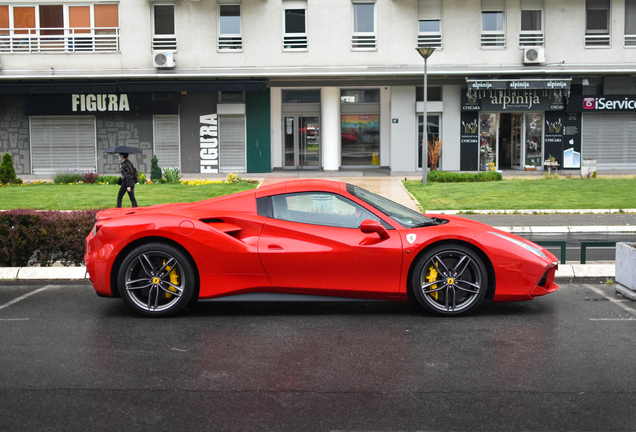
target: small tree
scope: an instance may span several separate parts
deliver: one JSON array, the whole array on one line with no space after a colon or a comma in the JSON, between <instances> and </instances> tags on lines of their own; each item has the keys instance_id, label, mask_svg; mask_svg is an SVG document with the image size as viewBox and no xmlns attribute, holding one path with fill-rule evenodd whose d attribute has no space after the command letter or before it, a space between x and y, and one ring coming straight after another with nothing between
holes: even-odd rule
<instances>
[{"instance_id":1,"label":"small tree","mask_svg":"<svg viewBox=\"0 0 636 432\"><path fill-rule=\"evenodd\" d=\"M158 165L158 159L156 155L153 155L152 159L151 160L151 180L160 180L162 177L162 173L161 169Z\"/></svg>"},{"instance_id":2,"label":"small tree","mask_svg":"<svg viewBox=\"0 0 636 432\"><path fill-rule=\"evenodd\" d=\"M5 184L12 183L16 183L16 175L15 170L13 164L12 157L9 153L5 153L2 158L0 165L0 183Z\"/></svg>"}]
</instances>

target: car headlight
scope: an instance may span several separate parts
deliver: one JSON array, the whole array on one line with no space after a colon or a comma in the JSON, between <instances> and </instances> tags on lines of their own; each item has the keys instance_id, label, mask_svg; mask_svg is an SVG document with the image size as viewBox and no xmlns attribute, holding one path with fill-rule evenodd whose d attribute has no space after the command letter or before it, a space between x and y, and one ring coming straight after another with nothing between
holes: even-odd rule
<instances>
[{"instance_id":1,"label":"car headlight","mask_svg":"<svg viewBox=\"0 0 636 432\"><path fill-rule=\"evenodd\" d=\"M543 251L524 242L495 232L489 232L489 233L509 241L525 249L539 257L543 258L547 258Z\"/></svg>"}]
</instances>

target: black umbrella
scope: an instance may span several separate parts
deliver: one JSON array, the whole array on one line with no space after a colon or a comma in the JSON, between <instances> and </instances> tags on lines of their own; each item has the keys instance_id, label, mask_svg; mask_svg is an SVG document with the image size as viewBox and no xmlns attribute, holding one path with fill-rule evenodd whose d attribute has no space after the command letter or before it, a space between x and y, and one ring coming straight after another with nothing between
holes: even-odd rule
<instances>
[{"instance_id":1,"label":"black umbrella","mask_svg":"<svg viewBox=\"0 0 636 432\"><path fill-rule=\"evenodd\" d=\"M138 148L127 146L115 146L113 147L105 148L104 153L125 153L129 154L134 153L139 153L142 151Z\"/></svg>"}]
</instances>

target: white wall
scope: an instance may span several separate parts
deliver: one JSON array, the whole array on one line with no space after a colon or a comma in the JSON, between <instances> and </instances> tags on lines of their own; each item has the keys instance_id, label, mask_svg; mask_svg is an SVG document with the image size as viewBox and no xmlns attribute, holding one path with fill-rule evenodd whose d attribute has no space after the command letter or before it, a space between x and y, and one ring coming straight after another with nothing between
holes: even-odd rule
<instances>
[{"instance_id":1,"label":"white wall","mask_svg":"<svg viewBox=\"0 0 636 432\"><path fill-rule=\"evenodd\" d=\"M443 92L442 97L444 105L444 110L442 120L442 138L443 138L441 159L442 163L441 170L448 171L455 171L460 170L460 163L461 107L461 90L459 85L445 85L442 89Z\"/></svg>"},{"instance_id":2,"label":"white wall","mask_svg":"<svg viewBox=\"0 0 636 432\"><path fill-rule=\"evenodd\" d=\"M415 171L417 166L417 127L415 109L416 96L415 91L415 86L393 86L391 89L391 117L397 119L398 123L391 123L391 139L390 157L392 171L401 172L408 172Z\"/></svg>"}]
</instances>

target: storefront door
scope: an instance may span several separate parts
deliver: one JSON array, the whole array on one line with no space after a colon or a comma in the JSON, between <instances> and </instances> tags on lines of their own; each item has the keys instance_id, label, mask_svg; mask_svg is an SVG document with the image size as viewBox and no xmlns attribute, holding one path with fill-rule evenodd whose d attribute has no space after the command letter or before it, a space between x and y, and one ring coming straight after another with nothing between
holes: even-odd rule
<instances>
[{"instance_id":1,"label":"storefront door","mask_svg":"<svg viewBox=\"0 0 636 432\"><path fill-rule=\"evenodd\" d=\"M321 167L320 152L320 120L319 116L294 115L288 115L283 117L284 161L284 168L291 169L317 169Z\"/></svg>"}]
</instances>

